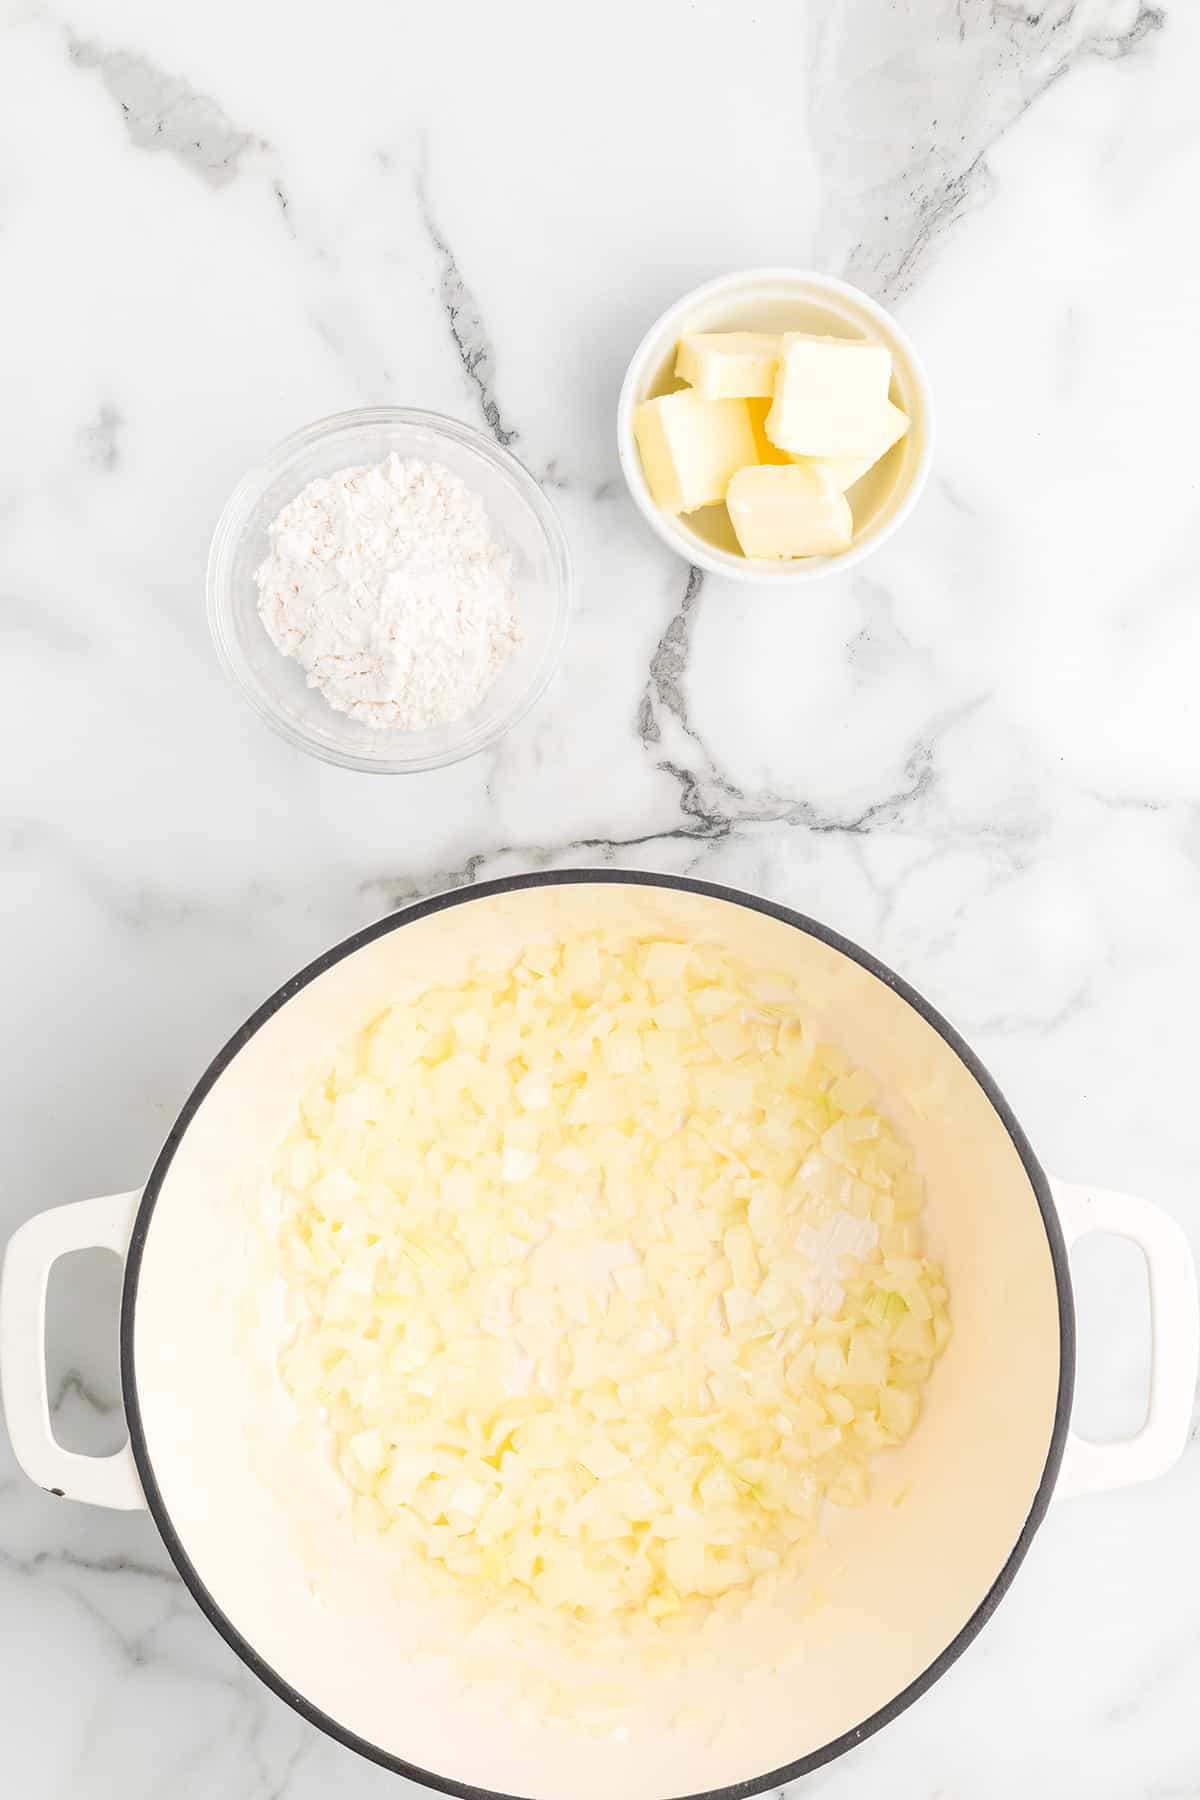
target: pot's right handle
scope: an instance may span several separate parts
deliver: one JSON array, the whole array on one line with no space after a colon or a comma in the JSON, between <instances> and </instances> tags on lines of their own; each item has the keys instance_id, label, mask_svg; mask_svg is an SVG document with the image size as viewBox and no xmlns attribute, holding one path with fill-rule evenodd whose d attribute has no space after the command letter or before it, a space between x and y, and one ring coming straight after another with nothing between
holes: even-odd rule
<instances>
[{"instance_id":1,"label":"pot's right handle","mask_svg":"<svg viewBox=\"0 0 1200 1800\"><path fill-rule=\"evenodd\" d=\"M1090 1232L1104 1232L1128 1238L1140 1248L1146 1260L1150 1301L1151 1361L1147 1415L1143 1426L1132 1438L1101 1444L1070 1433L1056 1490L1057 1498L1131 1485L1161 1475L1177 1461L1188 1441L1195 1401L1200 1345L1200 1309L1195 1266L1188 1238L1176 1220L1152 1203L1130 1195L1052 1180L1051 1188L1068 1247Z\"/></svg>"},{"instance_id":2,"label":"pot's right handle","mask_svg":"<svg viewBox=\"0 0 1200 1800\"><path fill-rule=\"evenodd\" d=\"M130 1445L108 1456L90 1456L65 1450L54 1436L50 1420L45 1353L46 1294L51 1268L60 1257L78 1249L100 1247L112 1250L125 1260L141 1191L63 1205L34 1216L17 1229L9 1241L0 1278L0 1381L8 1430L18 1461L33 1480L57 1496L128 1510L145 1506Z\"/></svg>"}]
</instances>

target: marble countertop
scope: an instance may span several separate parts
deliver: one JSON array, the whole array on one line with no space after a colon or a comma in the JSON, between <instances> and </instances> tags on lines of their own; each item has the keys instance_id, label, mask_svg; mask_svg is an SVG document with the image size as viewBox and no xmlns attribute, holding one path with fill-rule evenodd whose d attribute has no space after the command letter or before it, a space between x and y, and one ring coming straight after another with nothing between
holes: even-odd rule
<instances>
[{"instance_id":1,"label":"marble countertop","mask_svg":"<svg viewBox=\"0 0 1200 1800\"><path fill-rule=\"evenodd\" d=\"M622 0L592 13L544 0L434 8L355 0L335 9L116 0L0 0L0 244L6 269L0 359L0 629L5 691L2 1234L47 1205L137 1185L201 1067L256 1002L327 944L416 895L508 871L599 863L693 873L773 895L833 924L908 976L961 1028L996 1074L1048 1168L1161 1201L1200 1243L1193 1008L1200 996L1200 610L1197 599L1200 241L1185 219L1200 182L1200 13L1180 1L854 0L836 8L787 0ZM435 775L375 779L318 766L268 733L221 674L207 638L202 587L209 535L228 491L252 458L311 417L372 401L430 406L487 426L544 480L561 512L578 568L578 610L562 674L534 714L495 752ZM660 546L625 497L613 442L614 396L645 324L687 287L735 266L785 262L842 273L894 306L926 356L941 415L938 466L918 513L868 567L792 599L698 578ZM996 1619L934 1690L880 1736L801 1786L826 1800L1183 1800L1200 1794L1199 1449L1148 1487L1056 1505ZM262 1688L215 1636L175 1577L149 1519L56 1503L21 1477L0 1432L0 1789L24 1800L381 1800L405 1785L323 1739ZM1094 1432L1129 1430L1146 1376L1145 1300L1134 1256L1094 1239L1080 1251L1081 1422ZM56 1415L70 1443L100 1449L122 1436L111 1343L117 1278L101 1256L64 1271L49 1333Z\"/></svg>"}]
</instances>

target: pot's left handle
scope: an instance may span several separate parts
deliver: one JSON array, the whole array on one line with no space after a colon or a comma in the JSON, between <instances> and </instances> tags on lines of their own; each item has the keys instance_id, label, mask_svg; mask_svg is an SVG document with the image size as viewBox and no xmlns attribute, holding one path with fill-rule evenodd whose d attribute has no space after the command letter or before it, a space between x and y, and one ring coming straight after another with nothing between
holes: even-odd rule
<instances>
[{"instance_id":1,"label":"pot's left handle","mask_svg":"<svg viewBox=\"0 0 1200 1800\"><path fill-rule=\"evenodd\" d=\"M1200 1346L1200 1313L1196 1269L1188 1238L1176 1220L1156 1205L1135 1196L1054 1180L1050 1183L1068 1247L1092 1231L1127 1237L1141 1249L1146 1263L1150 1303L1151 1359L1147 1414L1141 1430L1127 1439L1102 1444L1070 1432L1055 1495L1064 1497L1126 1486L1160 1476L1178 1460L1188 1441L1195 1404Z\"/></svg>"},{"instance_id":2,"label":"pot's left handle","mask_svg":"<svg viewBox=\"0 0 1200 1800\"><path fill-rule=\"evenodd\" d=\"M60 1446L51 1428L45 1356L46 1295L50 1271L59 1257L78 1249L106 1247L125 1259L140 1197L136 1192L87 1200L50 1209L24 1222L9 1240L0 1277L0 1385L9 1435L18 1461L33 1481L60 1497L126 1510L144 1507L145 1503L129 1443L111 1455L94 1457L69 1451Z\"/></svg>"}]
</instances>

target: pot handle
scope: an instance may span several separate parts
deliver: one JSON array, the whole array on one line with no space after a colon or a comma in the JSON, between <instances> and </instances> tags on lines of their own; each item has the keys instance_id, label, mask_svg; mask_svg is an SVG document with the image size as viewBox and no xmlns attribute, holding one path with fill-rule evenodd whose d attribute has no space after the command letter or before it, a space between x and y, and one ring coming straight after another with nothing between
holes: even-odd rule
<instances>
[{"instance_id":1,"label":"pot handle","mask_svg":"<svg viewBox=\"0 0 1200 1800\"><path fill-rule=\"evenodd\" d=\"M9 1240L0 1277L0 1384L8 1430L18 1462L35 1482L60 1497L127 1510L142 1508L145 1504L129 1442L112 1455L94 1457L63 1449L51 1428L45 1358L46 1293L51 1269L60 1256L79 1249L100 1247L112 1250L125 1260L141 1191L87 1200L46 1210L22 1224Z\"/></svg>"},{"instance_id":2,"label":"pot handle","mask_svg":"<svg viewBox=\"0 0 1200 1800\"><path fill-rule=\"evenodd\" d=\"M1142 1198L1093 1187L1054 1181L1050 1184L1068 1247L1090 1232L1104 1232L1128 1238L1140 1248L1146 1261L1150 1299L1151 1359L1147 1413L1142 1429L1128 1439L1105 1443L1091 1441L1070 1431L1055 1494L1058 1498L1122 1487L1157 1477L1177 1462L1188 1441L1196 1395L1197 1371L1200 1360L1200 1307L1195 1266L1189 1242L1179 1223L1163 1210Z\"/></svg>"}]
</instances>

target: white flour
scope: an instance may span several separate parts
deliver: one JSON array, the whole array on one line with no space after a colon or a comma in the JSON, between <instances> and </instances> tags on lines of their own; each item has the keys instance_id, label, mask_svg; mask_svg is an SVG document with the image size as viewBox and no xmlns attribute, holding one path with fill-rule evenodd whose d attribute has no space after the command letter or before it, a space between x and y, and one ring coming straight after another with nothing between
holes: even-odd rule
<instances>
[{"instance_id":1,"label":"white flour","mask_svg":"<svg viewBox=\"0 0 1200 1800\"><path fill-rule=\"evenodd\" d=\"M301 662L309 681L332 707L372 726L415 731L461 719L481 698L520 639L514 606L510 557L493 541L483 500L443 466L392 456L378 465L347 468L309 483L278 515L269 528L270 553L256 573L261 619L278 649Z\"/></svg>"}]
</instances>

